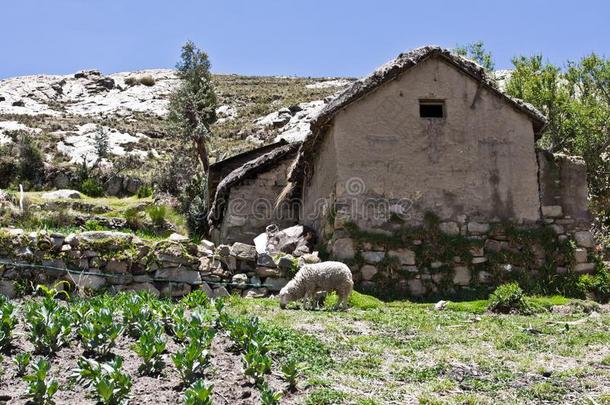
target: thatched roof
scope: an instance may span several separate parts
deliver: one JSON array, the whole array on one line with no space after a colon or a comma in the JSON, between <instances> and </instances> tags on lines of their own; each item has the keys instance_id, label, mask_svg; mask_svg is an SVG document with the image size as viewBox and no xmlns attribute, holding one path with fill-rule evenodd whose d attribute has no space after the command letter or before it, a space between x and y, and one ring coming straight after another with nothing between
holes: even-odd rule
<instances>
[{"instance_id":1,"label":"thatched roof","mask_svg":"<svg viewBox=\"0 0 610 405\"><path fill-rule=\"evenodd\" d=\"M284 158L288 157L300 147L300 142L286 144L282 142L274 149L254 159L247 162L231 172L221 180L217 187L214 199L208 215L208 222L211 227L219 224L222 220L230 191L233 186L243 180L255 177L258 174L267 170Z\"/></svg>"},{"instance_id":2,"label":"thatched roof","mask_svg":"<svg viewBox=\"0 0 610 405\"><path fill-rule=\"evenodd\" d=\"M511 106L526 115L530 118L537 138L547 123L546 117L531 105L521 100L511 97L498 89L493 79L487 75L483 67L448 50L437 46L425 46L401 54L396 58L381 66L370 75L355 82L330 102L311 122L311 132L304 141L297 158L290 171L289 178L292 182L299 183L304 175L306 163L315 152L316 148L335 115L354 101L359 100L385 83L394 79L418 64L433 57L438 57L453 65L466 74L476 80L485 88L505 100Z\"/></svg>"}]
</instances>

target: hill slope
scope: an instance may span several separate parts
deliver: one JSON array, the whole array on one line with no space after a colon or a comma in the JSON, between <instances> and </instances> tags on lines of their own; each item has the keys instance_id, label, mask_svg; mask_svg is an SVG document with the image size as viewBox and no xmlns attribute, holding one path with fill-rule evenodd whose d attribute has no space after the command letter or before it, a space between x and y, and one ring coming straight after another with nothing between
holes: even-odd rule
<instances>
[{"instance_id":1,"label":"hill slope","mask_svg":"<svg viewBox=\"0 0 610 405\"><path fill-rule=\"evenodd\" d=\"M165 124L169 95L179 82L172 70L155 69L104 75L97 71L84 71L71 75L41 75L10 78L0 81L0 144L5 150L18 139L21 130L33 135L43 151L47 162L56 166L70 166L85 160L91 162L97 159L93 146L95 135L101 128L109 135L110 154L119 156L134 155L142 161L141 174L150 173L150 169L169 156L178 140L168 134ZM252 77L233 75L215 75L213 79L219 97L218 120L213 129L217 137L211 144L211 156L213 161L273 140L278 135L294 140L301 139L308 130L309 119L324 105L325 99L350 83L351 79L298 78L288 77Z\"/></svg>"}]
</instances>

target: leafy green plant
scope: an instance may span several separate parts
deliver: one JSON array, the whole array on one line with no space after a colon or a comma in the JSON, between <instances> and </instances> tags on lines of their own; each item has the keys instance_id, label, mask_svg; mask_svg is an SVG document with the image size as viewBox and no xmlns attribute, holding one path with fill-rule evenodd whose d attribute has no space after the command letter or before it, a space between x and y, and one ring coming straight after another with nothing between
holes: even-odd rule
<instances>
[{"instance_id":1,"label":"leafy green plant","mask_svg":"<svg viewBox=\"0 0 610 405\"><path fill-rule=\"evenodd\" d=\"M116 340L123 331L123 326L114 322L111 311L107 308L98 308L90 311L85 317L78 330L84 350L88 352L92 352L101 357L108 355L115 344Z\"/></svg>"},{"instance_id":2,"label":"leafy green plant","mask_svg":"<svg viewBox=\"0 0 610 405\"><path fill-rule=\"evenodd\" d=\"M87 231L101 231L105 229L105 228L99 221L92 219L88 220L87 220L83 226L83 228Z\"/></svg>"},{"instance_id":3,"label":"leafy green plant","mask_svg":"<svg viewBox=\"0 0 610 405\"><path fill-rule=\"evenodd\" d=\"M282 375L284 380L288 383L291 390L295 389L297 385L298 379L301 375L302 371L302 365L298 363L295 359L291 358L286 361L281 367Z\"/></svg>"},{"instance_id":4,"label":"leafy green plant","mask_svg":"<svg viewBox=\"0 0 610 405\"><path fill-rule=\"evenodd\" d=\"M50 367L49 363L46 359L42 358L33 366L33 373L23 377L27 384L27 391L26 395L36 404L52 404L53 402L52 398L59 388L59 383L54 379L49 379L47 378Z\"/></svg>"},{"instance_id":5,"label":"leafy green plant","mask_svg":"<svg viewBox=\"0 0 610 405\"><path fill-rule=\"evenodd\" d=\"M250 345L247 351L242 355L242 362L244 366L244 373L253 379L256 385L259 386L264 382L264 376L270 372L272 361L269 355L260 351L255 345Z\"/></svg>"},{"instance_id":6,"label":"leafy green plant","mask_svg":"<svg viewBox=\"0 0 610 405\"><path fill-rule=\"evenodd\" d=\"M154 312L147 302L147 298L139 294L131 294L127 296L122 304L123 312L123 322L126 328L128 335L134 338L138 338L144 330L146 330L150 322L153 321L154 316Z\"/></svg>"},{"instance_id":7,"label":"leafy green plant","mask_svg":"<svg viewBox=\"0 0 610 405\"><path fill-rule=\"evenodd\" d=\"M184 395L184 405L212 405L212 400L213 384L206 384L203 380L199 379L192 384L189 388L185 390Z\"/></svg>"},{"instance_id":8,"label":"leafy green plant","mask_svg":"<svg viewBox=\"0 0 610 405\"><path fill-rule=\"evenodd\" d=\"M66 290L60 289L63 286L70 286L69 282L65 280L57 281L53 286L49 286L42 284L38 284L34 290L34 294L39 295L53 299L56 299L62 297L68 300L70 299L70 295Z\"/></svg>"},{"instance_id":9,"label":"leafy green plant","mask_svg":"<svg viewBox=\"0 0 610 405\"><path fill-rule=\"evenodd\" d=\"M141 334L137 342L133 345L133 349L142 360L142 363L137 370L142 374L147 375L155 375L159 373L163 367L164 364L161 356L167 346L163 337L163 331L161 326L155 323L153 323L148 329Z\"/></svg>"},{"instance_id":10,"label":"leafy green plant","mask_svg":"<svg viewBox=\"0 0 610 405\"><path fill-rule=\"evenodd\" d=\"M151 186L147 184L143 185L138 189L137 196L139 199L146 198L152 196L153 192L153 190L152 186Z\"/></svg>"},{"instance_id":11,"label":"leafy green plant","mask_svg":"<svg viewBox=\"0 0 610 405\"><path fill-rule=\"evenodd\" d=\"M265 384L260 388L261 394L261 403L264 405L276 405L280 404L281 396L281 391L275 391L266 384Z\"/></svg>"},{"instance_id":12,"label":"leafy green plant","mask_svg":"<svg viewBox=\"0 0 610 405\"><path fill-rule=\"evenodd\" d=\"M28 337L30 341L34 346L35 351L41 353L51 353L56 351L67 342L72 330L70 313L51 298L46 297L41 301L31 301L26 303L25 316L28 332Z\"/></svg>"},{"instance_id":13,"label":"leafy green plant","mask_svg":"<svg viewBox=\"0 0 610 405\"><path fill-rule=\"evenodd\" d=\"M80 191L88 196L93 197L99 197L103 196L104 192L103 185L97 180L92 178L88 178L83 181L80 186Z\"/></svg>"},{"instance_id":14,"label":"leafy green plant","mask_svg":"<svg viewBox=\"0 0 610 405\"><path fill-rule=\"evenodd\" d=\"M12 361L15 365L17 367L17 371L16 373L19 377L25 374L30 363L31 359L31 354L26 352L27 353L22 353L18 354L14 357Z\"/></svg>"},{"instance_id":15,"label":"leafy green plant","mask_svg":"<svg viewBox=\"0 0 610 405\"><path fill-rule=\"evenodd\" d=\"M267 334L261 330L259 320L257 317L252 317L246 320L240 318L234 319L228 318L222 321L225 323L224 327L228 330L230 339L234 342L236 348L243 352L248 351L250 345L255 345L257 350L264 354L268 352L269 340Z\"/></svg>"},{"instance_id":16,"label":"leafy green plant","mask_svg":"<svg viewBox=\"0 0 610 405\"><path fill-rule=\"evenodd\" d=\"M489 300L488 310L492 312L501 313L529 313L530 309L525 299L525 294L518 284L513 282L501 285L490 295Z\"/></svg>"},{"instance_id":17,"label":"leafy green plant","mask_svg":"<svg viewBox=\"0 0 610 405\"><path fill-rule=\"evenodd\" d=\"M215 329L208 325L211 321L208 316L208 313L195 309L191 315L190 319L187 319L184 315L184 309L178 310L173 314L173 319L171 327L171 333L177 342L195 342L204 347L209 347L216 332Z\"/></svg>"},{"instance_id":18,"label":"leafy green plant","mask_svg":"<svg viewBox=\"0 0 610 405\"><path fill-rule=\"evenodd\" d=\"M26 132L22 132L20 139L19 137L18 148L17 176L27 190L31 185L36 185L41 183L44 177L44 162L43 155L39 147L34 141L32 136Z\"/></svg>"},{"instance_id":19,"label":"leafy green plant","mask_svg":"<svg viewBox=\"0 0 610 405\"><path fill-rule=\"evenodd\" d=\"M17 319L14 313L15 307L11 302L5 302L0 305L0 351L8 348L12 341L13 337L13 331L17 323Z\"/></svg>"},{"instance_id":20,"label":"leafy green plant","mask_svg":"<svg viewBox=\"0 0 610 405\"><path fill-rule=\"evenodd\" d=\"M196 342L191 342L171 357L172 361L178 372L184 385L190 385L197 377L201 375L209 363L209 353L208 349L204 349Z\"/></svg>"},{"instance_id":21,"label":"leafy green plant","mask_svg":"<svg viewBox=\"0 0 610 405\"><path fill-rule=\"evenodd\" d=\"M132 385L132 381L129 375L121 370L123 360L120 356L116 356L112 362L106 363L100 363L92 359L88 359L81 357L78 362L78 366L73 372L72 379L88 388L92 387L94 390L94 394L100 403L110 405L114 405L126 403L130 389Z\"/></svg>"},{"instance_id":22,"label":"leafy green plant","mask_svg":"<svg viewBox=\"0 0 610 405\"><path fill-rule=\"evenodd\" d=\"M577 285L584 296L592 295L595 300L602 302L608 302L610 299L610 270L600 261L596 266L594 274L584 274L579 277Z\"/></svg>"},{"instance_id":23,"label":"leafy green plant","mask_svg":"<svg viewBox=\"0 0 610 405\"><path fill-rule=\"evenodd\" d=\"M198 307L208 308L210 305L210 299L203 290L195 290L187 295L180 300L186 306L191 309Z\"/></svg>"},{"instance_id":24,"label":"leafy green plant","mask_svg":"<svg viewBox=\"0 0 610 405\"><path fill-rule=\"evenodd\" d=\"M146 210L154 226L162 226L165 222L167 211L165 205L153 205Z\"/></svg>"}]
</instances>

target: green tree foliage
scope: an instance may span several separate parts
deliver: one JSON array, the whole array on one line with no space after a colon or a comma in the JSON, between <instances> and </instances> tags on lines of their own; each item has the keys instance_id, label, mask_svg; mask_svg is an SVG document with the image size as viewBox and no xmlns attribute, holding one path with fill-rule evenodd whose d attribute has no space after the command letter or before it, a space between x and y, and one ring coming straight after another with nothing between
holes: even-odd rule
<instances>
[{"instance_id":1,"label":"green tree foliage","mask_svg":"<svg viewBox=\"0 0 610 405\"><path fill-rule=\"evenodd\" d=\"M540 142L541 146L555 152L562 152L583 157L587 165L589 187L592 199L592 208L599 217L609 225L610 219L610 61L594 54L582 58L579 62L569 62L564 70L543 60L542 54L531 57L519 57L512 59L515 68L506 85L506 92L532 104L546 115L549 121Z\"/></svg>"},{"instance_id":2,"label":"green tree foliage","mask_svg":"<svg viewBox=\"0 0 610 405\"><path fill-rule=\"evenodd\" d=\"M202 235L207 232L207 216L209 204L209 199L207 193L207 174L209 167L209 161L207 143L212 135L211 126L216 120L217 99L211 79L210 64L207 54L196 47L190 40L183 46L181 58L176 67L178 76L181 80L181 86L171 95L168 117L172 130L180 134L191 146L183 146L184 151L192 150L199 161L200 170L194 170L193 163L180 156L180 160L184 160L184 164L176 164L172 161L163 173L160 189L166 189L171 192L175 191L179 196L182 211L186 214L187 222L191 234ZM185 162L189 167L183 167Z\"/></svg>"},{"instance_id":3,"label":"green tree foliage","mask_svg":"<svg viewBox=\"0 0 610 405\"><path fill-rule=\"evenodd\" d=\"M33 141L30 135L24 132L19 139L18 150L18 157L17 174L20 181L27 182L29 186L39 184L42 182L44 175L44 166L42 154L39 148Z\"/></svg>"},{"instance_id":4,"label":"green tree foliage","mask_svg":"<svg viewBox=\"0 0 610 405\"><path fill-rule=\"evenodd\" d=\"M170 97L169 113L168 117L173 129L186 139L191 142L193 146L204 172L207 173L209 166L209 161L207 147L207 142L212 135L210 127L216 120L217 99L211 79L210 64L207 54L196 47L193 42L189 41L182 48L181 60L177 65L177 75L181 79L181 83L177 90Z\"/></svg>"},{"instance_id":5,"label":"green tree foliage","mask_svg":"<svg viewBox=\"0 0 610 405\"><path fill-rule=\"evenodd\" d=\"M488 71L491 72L495 70L495 64L492 57L491 53L486 51L484 47L484 43L482 41L478 41L471 44L460 46L454 49L454 52L459 55L475 61L476 62Z\"/></svg>"}]
</instances>

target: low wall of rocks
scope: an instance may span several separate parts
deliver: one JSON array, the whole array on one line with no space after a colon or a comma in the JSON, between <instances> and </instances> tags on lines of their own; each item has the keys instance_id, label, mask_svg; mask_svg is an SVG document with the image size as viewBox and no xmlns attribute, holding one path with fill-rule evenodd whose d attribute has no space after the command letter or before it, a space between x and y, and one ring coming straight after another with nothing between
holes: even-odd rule
<instances>
[{"instance_id":1,"label":"low wall of rocks","mask_svg":"<svg viewBox=\"0 0 610 405\"><path fill-rule=\"evenodd\" d=\"M519 227L500 223L458 222L438 222L433 219L420 228L398 228L391 232L387 231L367 232L348 222L342 229L337 229L330 243L332 256L349 264L351 268L357 289L380 296L405 297L446 296L459 295L475 290L489 290L504 282L517 281L524 287L547 282L555 276L590 273L596 269L593 260L594 241L590 231L569 229L570 225L557 218L548 218L548 224Z\"/></svg>"},{"instance_id":2,"label":"low wall of rocks","mask_svg":"<svg viewBox=\"0 0 610 405\"><path fill-rule=\"evenodd\" d=\"M259 257L254 246L239 243L215 246L212 242L204 240L196 245L186 237L176 234L171 235L168 239L156 242L145 241L131 234L117 232L97 231L66 235L42 231L30 232L12 228L0 230L0 293L13 298L26 290L29 285L44 284L51 285L60 280L65 280L81 291L104 291L117 292L126 290L143 291L166 297L181 297L196 289L203 289L211 298L236 293L248 297L260 297L275 293L287 283L290 276L290 266L277 265L269 256L263 255Z\"/></svg>"}]
</instances>

